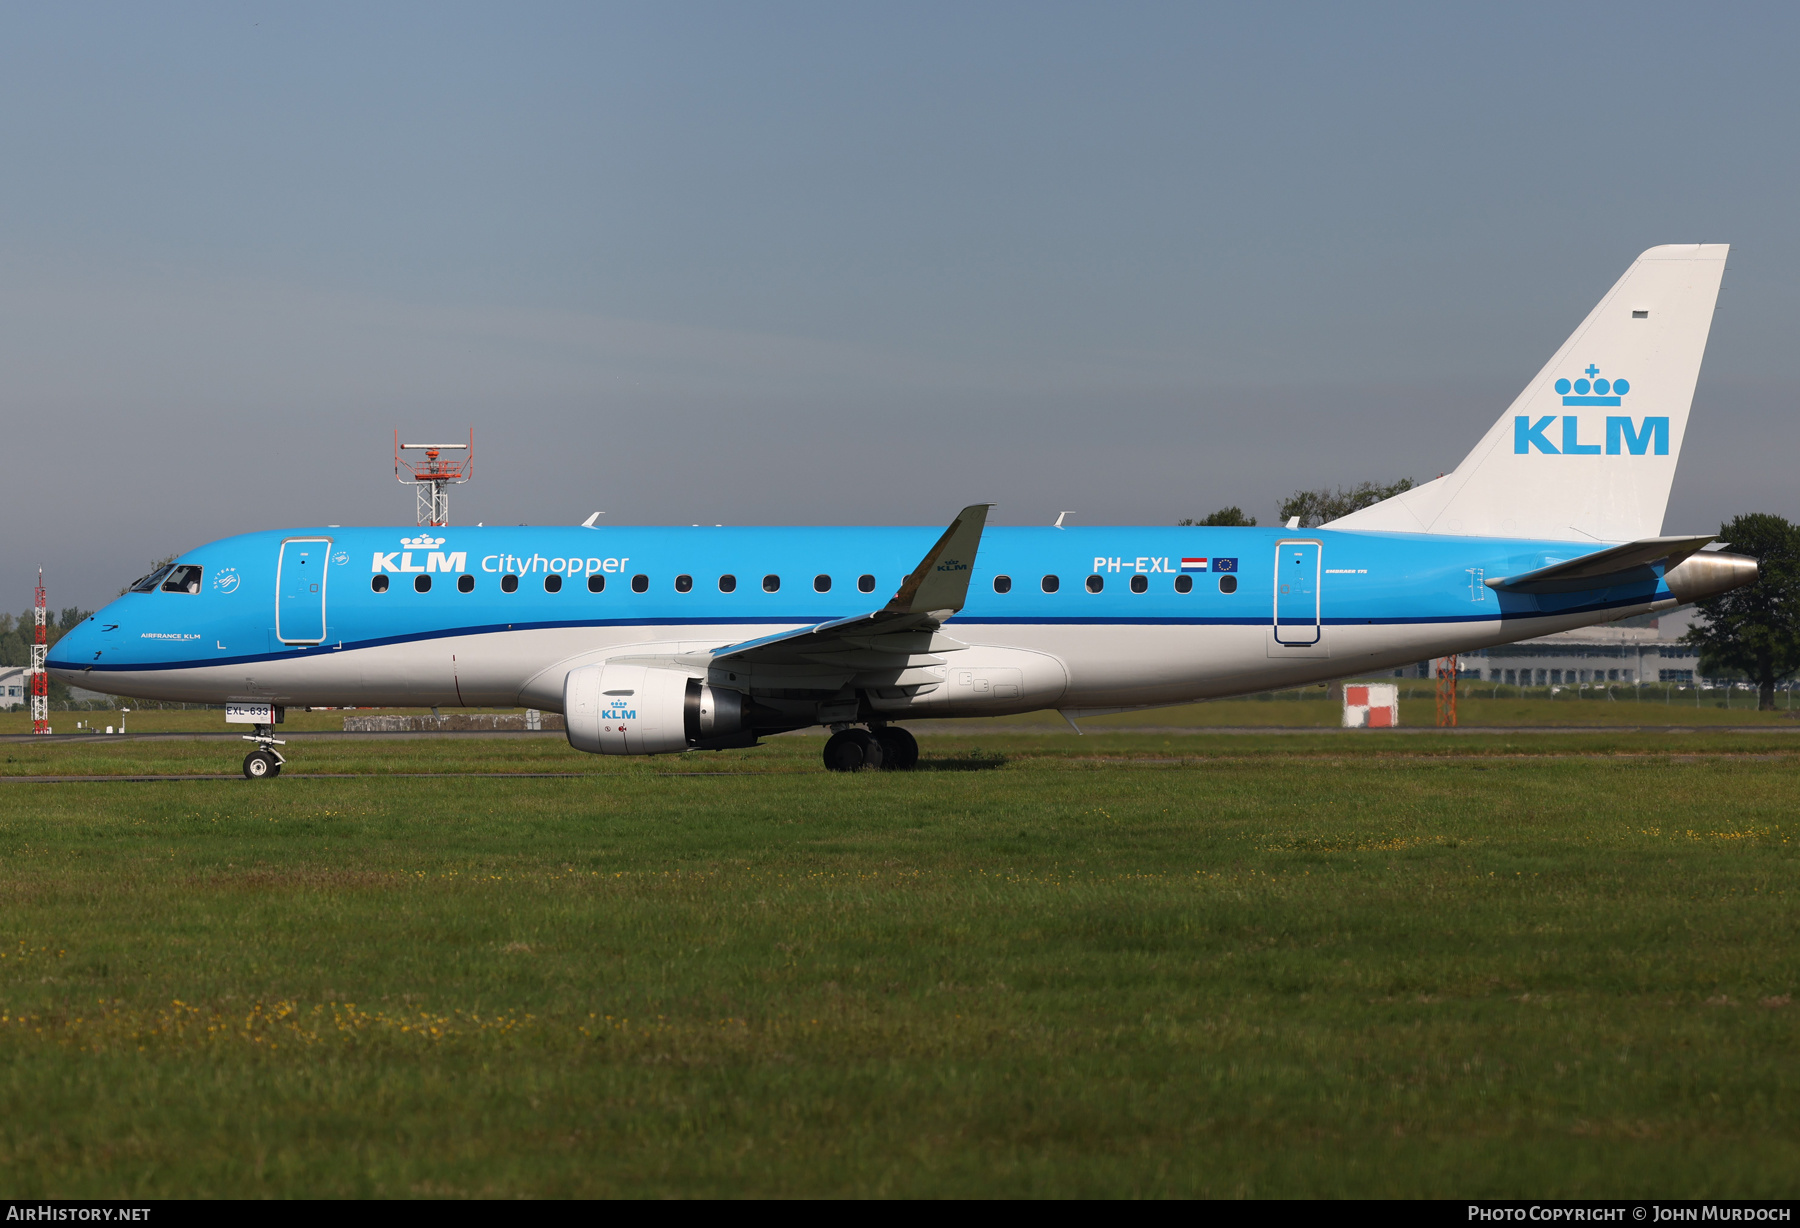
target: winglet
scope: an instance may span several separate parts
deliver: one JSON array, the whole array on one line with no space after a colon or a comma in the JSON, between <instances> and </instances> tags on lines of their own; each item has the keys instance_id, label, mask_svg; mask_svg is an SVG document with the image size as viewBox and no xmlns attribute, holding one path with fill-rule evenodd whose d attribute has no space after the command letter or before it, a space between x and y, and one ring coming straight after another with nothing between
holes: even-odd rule
<instances>
[{"instance_id":1,"label":"winglet","mask_svg":"<svg viewBox=\"0 0 1800 1228\"><path fill-rule=\"evenodd\" d=\"M582 527L593 528L598 517L604 513L597 510L582 522Z\"/></svg>"},{"instance_id":2,"label":"winglet","mask_svg":"<svg viewBox=\"0 0 1800 1228\"><path fill-rule=\"evenodd\" d=\"M964 605L975 559L991 504L974 504L963 509L916 568L906 579L884 608L886 612L901 613L957 612Z\"/></svg>"}]
</instances>

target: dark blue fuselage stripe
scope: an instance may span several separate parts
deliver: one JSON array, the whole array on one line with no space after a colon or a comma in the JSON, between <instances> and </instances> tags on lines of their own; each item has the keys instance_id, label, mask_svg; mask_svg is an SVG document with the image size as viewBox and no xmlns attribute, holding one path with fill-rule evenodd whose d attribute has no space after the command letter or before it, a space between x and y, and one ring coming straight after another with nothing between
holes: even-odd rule
<instances>
[{"instance_id":1,"label":"dark blue fuselage stripe","mask_svg":"<svg viewBox=\"0 0 1800 1228\"><path fill-rule=\"evenodd\" d=\"M755 617L751 618L662 618L649 623L641 619L567 620L480 625L383 637L345 643L311 646L293 650L188 661L118 665L95 663L88 665L52 659L46 665L67 672L158 672L297 659L321 652L368 649L413 642L531 630L618 626L647 627L779 625L804 626L833 620L821 617ZM1499 622L1503 623L1562 617L1650 603L1666 596L1660 593L1607 602L1592 603L1556 611L1375 618L1324 618L1319 621L1326 626L1389 626ZM966 625L1100 626L1271 626L1269 617L1012 617L955 617L950 623Z\"/></svg>"}]
</instances>

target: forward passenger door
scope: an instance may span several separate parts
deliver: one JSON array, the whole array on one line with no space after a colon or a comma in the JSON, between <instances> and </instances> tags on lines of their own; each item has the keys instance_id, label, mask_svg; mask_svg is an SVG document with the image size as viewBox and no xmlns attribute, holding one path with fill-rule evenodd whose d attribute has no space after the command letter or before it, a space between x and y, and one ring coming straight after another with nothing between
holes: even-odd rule
<instances>
[{"instance_id":1,"label":"forward passenger door","mask_svg":"<svg viewBox=\"0 0 1800 1228\"><path fill-rule=\"evenodd\" d=\"M294 538L282 542L278 561L276 623L277 639L287 644L318 644L326 638L326 584L331 542L330 538Z\"/></svg>"}]
</instances>

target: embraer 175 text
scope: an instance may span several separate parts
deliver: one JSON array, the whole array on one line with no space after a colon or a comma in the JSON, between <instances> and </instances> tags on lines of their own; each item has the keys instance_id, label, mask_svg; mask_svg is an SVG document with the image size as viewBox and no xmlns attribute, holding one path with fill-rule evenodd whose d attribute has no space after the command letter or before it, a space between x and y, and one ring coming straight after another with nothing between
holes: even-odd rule
<instances>
[{"instance_id":1,"label":"embraer 175 text","mask_svg":"<svg viewBox=\"0 0 1800 1228\"><path fill-rule=\"evenodd\" d=\"M144 698L234 705L258 724L246 775L278 773L273 724L284 705L530 706L564 713L570 745L592 753L635 755L753 746L759 737L821 724L835 729L823 751L828 768L911 767L918 747L898 722L1057 709L1072 716L1235 695L1332 679L1672 607L1754 581L1756 560L1703 548L1712 536L1659 536L1727 255L1725 245L1676 245L1645 251L1453 472L1315 530L1187 527L987 528L987 505L965 507L946 528L316 528L240 535L202 547L146 577L54 646L47 667L68 684Z\"/></svg>"}]
</instances>

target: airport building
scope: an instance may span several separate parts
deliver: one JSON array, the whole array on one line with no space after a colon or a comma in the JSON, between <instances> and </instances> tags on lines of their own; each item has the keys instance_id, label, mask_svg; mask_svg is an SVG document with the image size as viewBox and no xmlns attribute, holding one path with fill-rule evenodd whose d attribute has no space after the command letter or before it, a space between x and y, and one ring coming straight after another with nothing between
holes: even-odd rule
<instances>
[{"instance_id":1,"label":"airport building","mask_svg":"<svg viewBox=\"0 0 1800 1228\"><path fill-rule=\"evenodd\" d=\"M25 667L17 666L5 667L0 665L0 710L7 710L30 703L29 672Z\"/></svg>"},{"instance_id":2,"label":"airport building","mask_svg":"<svg viewBox=\"0 0 1800 1228\"><path fill-rule=\"evenodd\" d=\"M1590 627L1462 654L1458 659L1458 678L1519 686L1557 686L1587 684L1692 683L1698 671L1698 648L1666 637L1653 620L1647 626L1606 626ZM1396 676L1433 677L1432 662L1426 661L1395 672Z\"/></svg>"}]
</instances>

